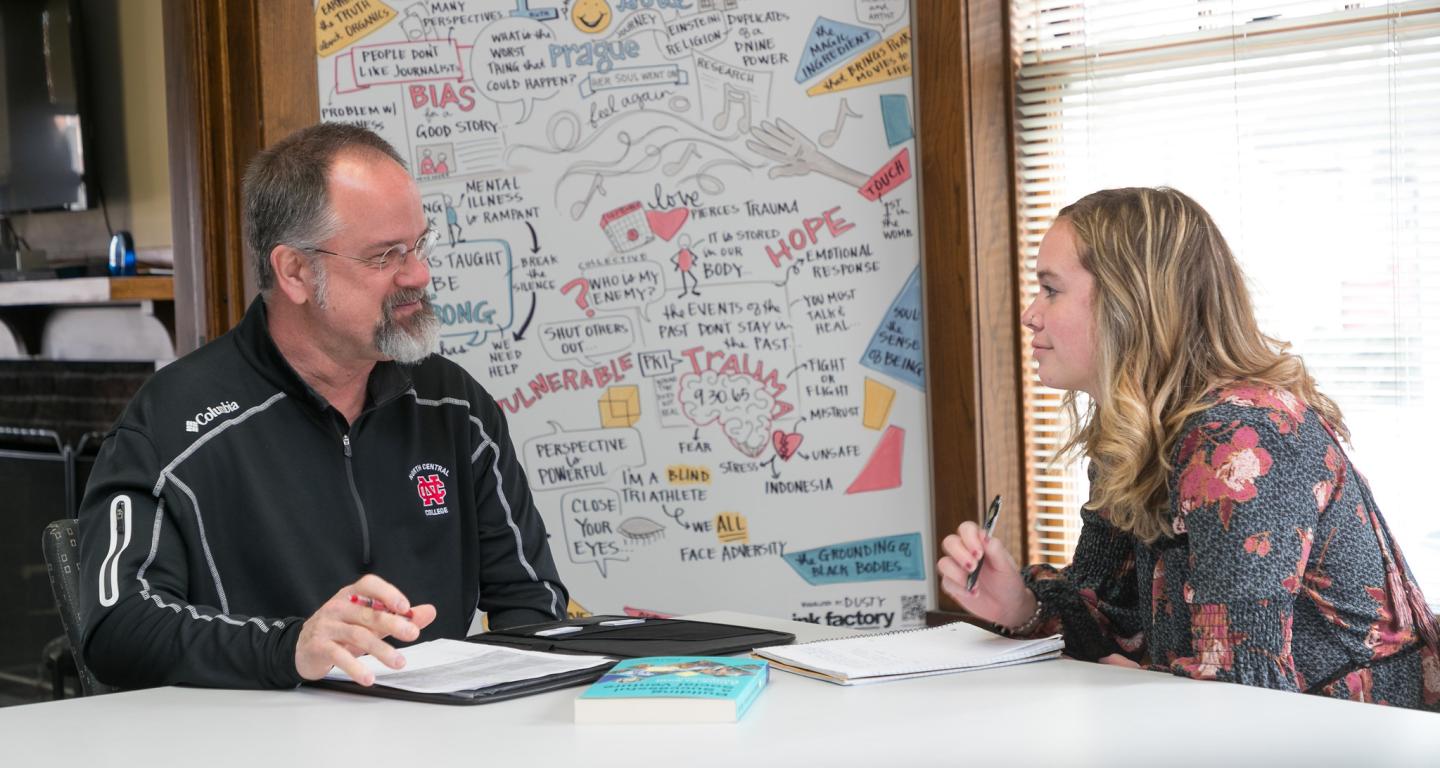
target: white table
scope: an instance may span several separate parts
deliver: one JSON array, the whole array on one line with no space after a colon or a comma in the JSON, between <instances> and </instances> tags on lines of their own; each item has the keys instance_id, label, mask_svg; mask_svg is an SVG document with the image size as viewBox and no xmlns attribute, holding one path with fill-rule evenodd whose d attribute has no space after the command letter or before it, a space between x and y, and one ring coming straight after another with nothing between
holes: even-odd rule
<instances>
[{"instance_id":1,"label":"white table","mask_svg":"<svg viewBox=\"0 0 1440 768\"><path fill-rule=\"evenodd\" d=\"M1192 681L1157 673L1062 660L1000 669L851 687L843 687L776 671L769 686L739 725L573 725L572 703L579 687L479 707L428 705L312 689L265 692L164 688L0 709L0 763L6 765L151 766L362 765L422 766L462 765L545 766L751 766L1224 765L1440 765L1440 715L1230 685ZM691 617L785 629L805 640L845 634L835 629L729 613Z\"/></svg>"}]
</instances>

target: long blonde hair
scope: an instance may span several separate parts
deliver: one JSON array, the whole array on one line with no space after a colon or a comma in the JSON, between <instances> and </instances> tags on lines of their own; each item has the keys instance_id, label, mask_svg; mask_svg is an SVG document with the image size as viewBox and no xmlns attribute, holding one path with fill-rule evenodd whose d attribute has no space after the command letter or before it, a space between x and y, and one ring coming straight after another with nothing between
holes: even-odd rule
<instances>
[{"instance_id":1,"label":"long blonde hair","mask_svg":"<svg viewBox=\"0 0 1440 768\"><path fill-rule=\"evenodd\" d=\"M1317 389L1301 358L1288 352L1289 345L1260 332L1241 269L1210 215L1190 197L1170 188L1126 188L1097 191L1062 209L1057 219L1066 219L1074 230L1081 265L1094 276L1095 338L1099 385L1082 424L1072 391L1065 400L1076 427L1062 453L1082 445L1095 470L1088 508L1107 510L1110 523L1148 543L1173 534L1169 511L1170 454L1187 417L1208 407L1203 396L1217 386L1242 380L1287 390L1319 414L1348 442L1349 436L1337 405Z\"/></svg>"}]
</instances>

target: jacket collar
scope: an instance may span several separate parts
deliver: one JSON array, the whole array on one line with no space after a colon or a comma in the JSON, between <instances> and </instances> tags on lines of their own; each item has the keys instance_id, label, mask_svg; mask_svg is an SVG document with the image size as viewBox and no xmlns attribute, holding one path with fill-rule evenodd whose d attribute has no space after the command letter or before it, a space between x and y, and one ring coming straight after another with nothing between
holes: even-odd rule
<instances>
[{"instance_id":1,"label":"jacket collar","mask_svg":"<svg viewBox=\"0 0 1440 768\"><path fill-rule=\"evenodd\" d=\"M257 296L252 302L241 321L232 332L236 343L242 354L266 380L291 397L310 404L323 413L331 405L296 372L278 348L269 332L266 307L262 298ZM381 361L376 364L368 379L365 410L381 405L410 390L413 386L409 367L400 365L392 361Z\"/></svg>"}]
</instances>

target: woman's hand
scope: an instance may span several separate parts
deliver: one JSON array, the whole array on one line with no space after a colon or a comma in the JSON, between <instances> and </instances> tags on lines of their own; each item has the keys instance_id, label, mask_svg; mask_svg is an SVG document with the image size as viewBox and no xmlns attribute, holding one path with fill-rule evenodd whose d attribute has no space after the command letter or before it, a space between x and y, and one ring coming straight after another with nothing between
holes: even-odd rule
<instances>
[{"instance_id":1,"label":"woman's hand","mask_svg":"<svg viewBox=\"0 0 1440 768\"><path fill-rule=\"evenodd\" d=\"M937 563L942 590L969 612L981 618L1006 627L1020 626L1030 619L1036 608L1036 598L1024 584L1018 566L1000 541L986 535L976 523L967 521L959 526L956 533L948 536L942 542L943 557ZM985 555L974 591L967 591L965 585L968 577L979 562L982 551Z\"/></svg>"}]
</instances>

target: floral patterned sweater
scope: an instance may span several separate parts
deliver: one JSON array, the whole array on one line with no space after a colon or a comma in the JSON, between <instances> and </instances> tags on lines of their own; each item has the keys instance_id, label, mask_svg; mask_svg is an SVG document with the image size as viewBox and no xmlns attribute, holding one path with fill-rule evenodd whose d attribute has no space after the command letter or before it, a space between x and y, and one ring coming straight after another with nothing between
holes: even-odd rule
<instances>
[{"instance_id":1,"label":"floral patterned sweater","mask_svg":"<svg viewBox=\"0 0 1440 768\"><path fill-rule=\"evenodd\" d=\"M1149 667L1199 679L1220 680L1347 699L1440 711L1440 655L1436 649L1435 623L1365 483L1322 418L1288 392L1234 384L1211 393L1210 407L1188 419L1171 459L1170 510L1176 535L1147 545L1109 525L1105 511L1083 511L1083 528L1072 564L1061 571L1041 564L1027 567L1024 580L1041 601L1044 620L1035 634L1063 632L1068 654L1088 661L1118 652Z\"/></svg>"}]
</instances>

